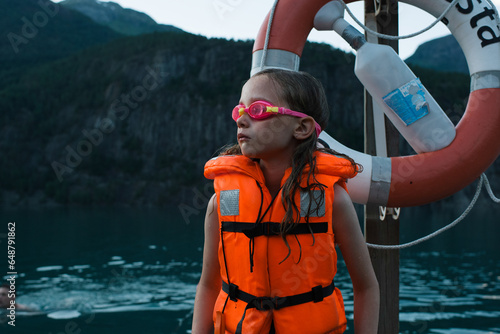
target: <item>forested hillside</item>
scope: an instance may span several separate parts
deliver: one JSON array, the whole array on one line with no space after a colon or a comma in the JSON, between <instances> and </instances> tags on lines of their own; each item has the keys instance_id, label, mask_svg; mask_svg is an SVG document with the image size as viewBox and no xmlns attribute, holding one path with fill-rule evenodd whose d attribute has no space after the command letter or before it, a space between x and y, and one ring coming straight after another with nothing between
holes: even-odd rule
<instances>
[{"instance_id":1,"label":"forested hillside","mask_svg":"<svg viewBox=\"0 0 500 334\"><path fill-rule=\"evenodd\" d=\"M70 25L64 33L59 23L50 21L46 29L52 24L58 30L47 35L41 33L27 45L20 58L3 45L0 58L20 66L16 76L9 75L11 69L0 69L0 149L2 156L0 167L0 205L7 207L70 205L166 206L190 199L206 182L203 178L203 165L221 146L235 142L236 127L230 115L231 110L238 101L241 86L249 76L252 42L211 39L182 32L168 32L128 37L123 37L68 9L69 16L93 29L105 29L101 40L95 39L99 32L89 33L90 42L77 48L65 42L64 35L82 31ZM324 83L332 115L327 132L346 145L358 150L363 150L363 89L353 73L354 57L325 44L307 43L303 55L301 69L310 72ZM443 73L415 68L416 72L453 121L457 122L462 114L468 94L469 78L464 74ZM29 16L40 9L36 3L30 12L12 12L9 17ZM499 163L491 171L500 174ZM411 153L406 145L402 145L402 152ZM2 26L3 36L9 28Z\"/></svg>"},{"instance_id":2,"label":"forested hillside","mask_svg":"<svg viewBox=\"0 0 500 334\"><path fill-rule=\"evenodd\" d=\"M122 36L109 28L96 24L86 16L46 0L24 0L18 1L0 0L0 30L2 38L0 40L0 84L10 76L18 76L17 70L26 68L62 58L93 45L105 43Z\"/></svg>"}]
</instances>

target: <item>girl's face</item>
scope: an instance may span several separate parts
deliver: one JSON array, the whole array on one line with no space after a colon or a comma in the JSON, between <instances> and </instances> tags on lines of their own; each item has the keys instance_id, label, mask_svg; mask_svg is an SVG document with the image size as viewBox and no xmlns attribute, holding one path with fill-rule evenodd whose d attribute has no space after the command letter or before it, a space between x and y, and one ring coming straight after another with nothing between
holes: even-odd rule
<instances>
[{"instance_id":1,"label":"girl's face","mask_svg":"<svg viewBox=\"0 0 500 334\"><path fill-rule=\"evenodd\" d=\"M243 115L237 120L238 132L237 138L243 155L251 158L255 158L267 160L272 159L286 159L286 163L290 160L298 142L294 137L294 131L298 123L298 118L286 115L278 115L262 120L257 120L253 119L244 112ZM247 106L256 101L263 100L268 102L276 106L289 108L286 102L281 100L276 91L276 87L270 79L265 75L258 75L250 79L244 86L241 94L240 103Z\"/></svg>"}]
</instances>

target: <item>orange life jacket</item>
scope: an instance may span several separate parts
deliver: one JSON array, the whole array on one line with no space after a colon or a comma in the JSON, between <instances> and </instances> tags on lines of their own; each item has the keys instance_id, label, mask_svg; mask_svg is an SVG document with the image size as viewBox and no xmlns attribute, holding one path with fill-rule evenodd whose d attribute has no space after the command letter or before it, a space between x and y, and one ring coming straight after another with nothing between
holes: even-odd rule
<instances>
[{"instance_id":1,"label":"orange life jacket","mask_svg":"<svg viewBox=\"0 0 500 334\"><path fill-rule=\"evenodd\" d=\"M219 253L220 272L223 284L214 308L214 322L218 311L224 313L226 333L268 333L273 321L276 333L343 333L347 327L342 296L333 281L337 268L337 259L332 228L332 214L334 195L333 187L336 182L345 187L346 179L355 176L356 172L349 161L329 154L316 153L316 181L324 185L324 191L319 189L313 190L313 200L305 193L297 194L295 203L300 209L300 222L295 229L286 236L291 253L279 233L279 227L285 213L281 198L281 190L274 200L266 187L263 174L258 163L244 156L223 156L212 159L205 165L205 176L213 180L217 198L220 234ZM305 187L309 167L306 167L300 185ZM292 171L289 167L281 182L282 186Z\"/></svg>"}]
</instances>

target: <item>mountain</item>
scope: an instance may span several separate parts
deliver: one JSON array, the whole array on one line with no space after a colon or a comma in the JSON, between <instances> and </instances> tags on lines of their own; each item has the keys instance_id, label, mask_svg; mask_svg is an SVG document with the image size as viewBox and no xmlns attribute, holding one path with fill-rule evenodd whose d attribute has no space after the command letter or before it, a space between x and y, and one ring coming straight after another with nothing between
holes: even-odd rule
<instances>
[{"instance_id":1,"label":"mountain","mask_svg":"<svg viewBox=\"0 0 500 334\"><path fill-rule=\"evenodd\" d=\"M240 89L249 74L252 45L250 41L238 42L170 32L123 38L90 48L58 61L37 66L0 92L0 150L4 159L0 169L0 201L6 206L47 205L115 205L160 206L192 201L201 196L209 183L202 176L203 165L221 146L235 142L235 126L229 112L239 99ZM359 150L363 148L363 89L353 73L354 57L325 44L308 43L304 50L301 68L317 77L324 85L333 112L327 131L349 147ZM458 104L468 95L467 85L444 73L433 86L428 79L435 71L425 70L418 74L431 91L446 92L444 100L440 93L434 95L446 111L459 112Z\"/></svg>"},{"instance_id":2,"label":"mountain","mask_svg":"<svg viewBox=\"0 0 500 334\"><path fill-rule=\"evenodd\" d=\"M19 59L6 52L0 53L0 64L17 61L19 66L15 76L10 69L0 67L0 127L0 150L2 157L0 168L0 206L9 207L76 205L162 206L189 203L193 209L202 210L210 193L210 182L203 179L203 164L222 146L235 142L235 125L229 114L239 99L240 89L250 73L252 42L211 39L186 33L166 32L125 37L64 6L58 6L60 11L43 26L38 27L38 33L19 47ZM354 56L325 44L307 43L302 56L301 69L312 74L324 84L332 114L327 131L344 144L359 151L363 149L363 88L353 73ZM458 73L444 73L413 66L414 70L455 124L460 117L469 93L469 75ZM39 5L49 4L46 0L0 1L2 16L19 25L11 29L2 24L3 32L13 31L22 34L23 24L35 17L42 17L42 11L49 17L49 12ZM500 163L495 163L488 173L500 175ZM492 179L494 190L500 186L500 178ZM404 142L401 146L404 153L412 153Z\"/></svg>"},{"instance_id":3,"label":"mountain","mask_svg":"<svg viewBox=\"0 0 500 334\"><path fill-rule=\"evenodd\" d=\"M170 25L157 24L151 17L143 13L121 7L119 4L112 2L104 2L96 0L66 0L59 3L65 7L77 11L87 16L97 23L108 27L119 33L126 35L137 35L155 32L164 32L171 31L182 32L182 30Z\"/></svg>"},{"instance_id":4,"label":"mountain","mask_svg":"<svg viewBox=\"0 0 500 334\"><path fill-rule=\"evenodd\" d=\"M460 46L452 34L444 37L438 38L425 43L419 46L414 54L406 60L407 63L412 65L431 69L442 72L456 72L468 74L469 70L467 64L466 59Z\"/></svg>"},{"instance_id":5,"label":"mountain","mask_svg":"<svg viewBox=\"0 0 500 334\"><path fill-rule=\"evenodd\" d=\"M46 0L23 0L16 1L0 0L0 35L4 37L0 38L0 87L4 86L9 83L28 68L66 57L90 46L105 43L123 36L122 35L106 27L96 24L86 16Z\"/></svg>"},{"instance_id":6,"label":"mountain","mask_svg":"<svg viewBox=\"0 0 500 334\"><path fill-rule=\"evenodd\" d=\"M229 112L238 100L242 83L248 78L252 46L252 42L237 42L176 33L158 33L121 39L85 50L67 58L32 69L15 83L0 91L0 125L0 149L3 153L4 161L0 166L0 184L4 205L12 206L35 202L39 205L50 203L89 205L119 204L126 205L163 205L192 197L197 185L204 184L202 170L204 164L218 148L235 141L235 126ZM330 102L338 111L332 118L330 129L359 149L362 144L361 136L337 125L346 122L357 129L362 125L362 116L343 112L355 108L362 108L361 87L352 74L353 57L326 45L311 45L309 50L304 51L309 60L303 66L321 79L330 93ZM337 83L342 81L346 83L339 88Z\"/></svg>"}]
</instances>

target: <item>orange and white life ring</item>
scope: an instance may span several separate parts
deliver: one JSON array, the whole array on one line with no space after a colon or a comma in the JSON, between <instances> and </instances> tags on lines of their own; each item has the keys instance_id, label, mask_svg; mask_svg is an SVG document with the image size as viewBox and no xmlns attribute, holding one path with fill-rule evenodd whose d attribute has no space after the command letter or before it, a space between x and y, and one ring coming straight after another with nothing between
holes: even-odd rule
<instances>
[{"instance_id":1,"label":"orange and white life ring","mask_svg":"<svg viewBox=\"0 0 500 334\"><path fill-rule=\"evenodd\" d=\"M350 156L364 166L364 171L348 183L351 196L354 202L363 204L370 203L393 207L417 206L445 198L462 189L476 179L493 163L500 153L500 29L497 25L494 12L485 2L468 0L459 2L449 12L446 16L447 27L459 43L466 57L471 77L471 89L468 103L465 113L456 128L456 137L450 145L440 150L415 155L389 158L372 156L352 150L339 143L323 132L321 137L327 141L331 147ZM264 21L254 45L252 67L252 75L265 68L282 68L292 70L298 70L301 54L309 33L313 27L315 15L330 0L280 0L277 4L268 41L265 64L261 64L263 51L266 38L269 14ZM449 6L452 0L402 0L437 17ZM344 0L347 4L357 0Z\"/></svg>"}]
</instances>

